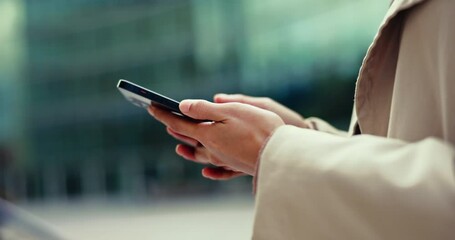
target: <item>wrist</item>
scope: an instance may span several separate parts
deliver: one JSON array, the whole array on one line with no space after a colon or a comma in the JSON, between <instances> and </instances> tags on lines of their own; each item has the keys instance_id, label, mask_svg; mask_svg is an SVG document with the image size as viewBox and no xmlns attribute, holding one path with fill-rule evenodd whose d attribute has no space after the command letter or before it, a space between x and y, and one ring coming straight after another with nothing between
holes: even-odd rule
<instances>
[{"instance_id":1,"label":"wrist","mask_svg":"<svg viewBox=\"0 0 455 240\"><path fill-rule=\"evenodd\" d=\"M256 192L257 181L259 172L262 155L267 145L274 134L280 127L284 126L286 125L282 125L282 126L276 128L264 141L260 149L259 150L252 176L253 178L252 182L253 184L253 194L257 193Z\"/></svg>"}]
</instances>

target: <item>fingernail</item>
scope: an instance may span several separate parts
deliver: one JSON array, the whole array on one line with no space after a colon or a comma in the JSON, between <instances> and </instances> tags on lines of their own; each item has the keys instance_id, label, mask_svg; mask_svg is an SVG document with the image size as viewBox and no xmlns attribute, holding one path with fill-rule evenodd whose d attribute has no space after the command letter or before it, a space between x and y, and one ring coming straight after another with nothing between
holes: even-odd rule
<instances>
[{"instance_id":1,"label":"fingernail","mask_svg":"<svg viewBox=\"0 0 455 240\"><path fill-rule=\"evenodd\" d=\"M216 97L219 98L217 97L223 98L224 97L228 97L228 94L223 93L219 93L214 96Z\"/></svg>"},{"instance_id":2,"label":"fingernail","mask_svg":"<svg viewBox=\"0 0 455 240\"><path fill-rule=\"evenodd\" d=\"M202 169L201 174L203 177L208 178L210 179L209 174L208 176L205 170L205 169L206 168Z\"/></svg>"},{"instance_id":3,"label":"fingernail","mask_svg":"<svg viewBox=\"0 0 455 240\"><path fill-rule=\"evenodd\" d=\"M179 107L180 109L183 113L187 113L189 112L193 101L189 100L184 100L180 103Z\"/></svg>"},{"instance_id":4,"label":"fingernail","mask_svg":"<svg viewBox=\"0 0 455 240\"><path fill-rule=\"evenodd\" d=\"M180 150L180 145L177 145L175 149L176 154L180 156L182 156L182 153L181 155L179 148Z\"/></svg>"}]
</instances>

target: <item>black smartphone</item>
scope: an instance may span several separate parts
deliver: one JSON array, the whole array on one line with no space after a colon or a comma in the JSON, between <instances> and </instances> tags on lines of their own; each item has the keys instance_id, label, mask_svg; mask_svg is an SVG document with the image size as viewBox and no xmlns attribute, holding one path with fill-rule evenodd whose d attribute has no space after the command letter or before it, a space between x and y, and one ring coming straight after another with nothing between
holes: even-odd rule
<instances>
[{"instance_id":1,"label":"black smartphone","mask_svg":"<svg viewBox=\"0 0 455 240\"><path fill-rule=\"evenodd\" d=\"M147 108L153 103L158 105L161 107L179 115L184 116L179 109L179 102L175 100L155 92L133 83L123 79L118 81L117 87L122 94L123 94L126 99L138 107Z\"/></svg>"}]
</instances>

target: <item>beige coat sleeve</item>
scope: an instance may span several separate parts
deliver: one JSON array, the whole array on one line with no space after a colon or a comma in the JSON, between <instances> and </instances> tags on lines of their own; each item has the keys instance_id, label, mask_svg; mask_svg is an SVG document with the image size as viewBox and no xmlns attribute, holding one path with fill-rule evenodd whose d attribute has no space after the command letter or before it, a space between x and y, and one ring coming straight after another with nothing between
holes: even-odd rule
<instances>
[{"instance_id":1,"label":"beige coat sleeve","mask_svg":"<svg viewBox=\"0 0 455 240\"><path fill-rule=\"evenodd\" d=\"M274 133L262 152L257 179L256 212L253 239L260 239L448 239L455 239L455 183L454 168L455 152L453 146L432 137L415 143L411 143L367 135L360 135L348 138L290 126L282 126Z\"/></svg>"}]
</instances>

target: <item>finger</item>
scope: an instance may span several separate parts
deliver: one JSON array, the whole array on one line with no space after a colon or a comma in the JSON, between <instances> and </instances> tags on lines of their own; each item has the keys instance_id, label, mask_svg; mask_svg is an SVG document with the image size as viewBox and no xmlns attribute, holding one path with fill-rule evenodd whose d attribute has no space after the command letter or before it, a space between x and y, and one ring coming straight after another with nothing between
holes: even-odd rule
<instances>
[{"instance_id":1,"label":"finger","mask_svg":"<svg viewBox=\"0 0 455 240\"><path fill-rule=\"evenodd\" d=\"M196 139L195 134L197 134L198 123L196 122L190 121L170 112L170 111L162 109L158 107L152 105L148 108L148 112L156 119L165 125L170 128L175 132L185 136L189 136Z\"/></svg>"},{"instance_id":2,"label":"finger","mask_svg":"<svg viewBox=\"0 0 455 240\"><path fill-rule=\"evenodd\" d=\"M180 156L186 159L197 163L204 164L209 164L209 160L206 154L202 151L202 147L197 148L195 147L185 145L181 144L178 144L176 148L176 153Z\"/></svg>"},{"instance_id":3,"label":"finger","mask_svg":"<svg viewBox=\"0 0 455 240\"><path fill-rule=\"evenodd\" d=\"M244 103L248 104L255 105L258 103L258 99L255 97L253 97L241 94L216 94L214 97L214 102L219 103L224 103L235 102Z\"/></svg>"},{"instance_id":4,"label":"finger","mask_svg":"<svg viewBox=\"0 0 455 240\"><path fill-rule=\"evenodd\" d=\"M202 145L198 142L198 141L194 139L180 134L171 129L172 128L167 127L166 129L168 133L169 134L178 140L183 142L189 145L194 147Z\"/></svg>"},{"instance_id":5,"label":"finger","mask_svg":"<svg viewBox=\"0 0 455 240\"><path fill-rule=\"evenodd\" d=\"M223 167L228 170L230 170L230 168L226 167L224 162L221 161L217 158L212 156L210 152L204 147L202 146L198 147L194 147L186 145L179 144L176 148L176 153L186 159L197 163L204 164L210 164L217 167Z\"/></svg>"},{"instance_id":6,"label":"finger","mask_svg":"<svg viewBox=\"0 0 455 240\"><path fill-rule=\"evenodd\" d=\"M178 144L175 150L178 155L188 160L189 160L200 163L196 160L195 155L195 148L193 147L181 144Z\"/></svg>"},{"instance_id":7,"label":"finger","mask_svg":"<svg viewBox=\"0 0 455 240\"><path fill-rule=\"evenodd\" d=\"M226 169L222 167L214 167L216 168L211 167L207 167L202 170L202 175L206 178L208 178L214 180L226 180L233 179L233 178L246 175L245 173L229 170Z\"/></svg>"},{"instance_id":8,"label":"finger","mask_svg":"<svg viewBox=\"0 0 455 240\"><path fill-rule=\"evenodd\" d=\"M195 119L202 120L222 121L225 120L227 114L224 109L222 105L214 103L209 102L204 100L184 100L180 103L179 107L183 114Z\"/></svg>"}]
</instances>

